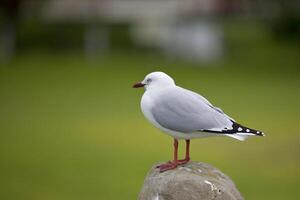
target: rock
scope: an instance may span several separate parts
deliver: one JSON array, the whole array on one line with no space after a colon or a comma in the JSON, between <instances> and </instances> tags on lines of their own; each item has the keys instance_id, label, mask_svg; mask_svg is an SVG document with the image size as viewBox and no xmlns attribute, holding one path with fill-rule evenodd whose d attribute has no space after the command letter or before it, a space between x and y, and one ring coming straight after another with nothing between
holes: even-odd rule
<instances>
[{"instance_id":1,"label":"rock","mask_svg":"<svg viewBox=\"0 0 300 200\"><path fill-rule=\"evenodd\" d=\"M154 168L158 165L153 166L145 179L144 184L137 200L243 200L243 198L237 189L235 185L231 179L220 171L212 166L204 163L196 162L190 162L182 166L180 166L175 169L160 173L158 169Z\"/></svg>"}]
</instances>

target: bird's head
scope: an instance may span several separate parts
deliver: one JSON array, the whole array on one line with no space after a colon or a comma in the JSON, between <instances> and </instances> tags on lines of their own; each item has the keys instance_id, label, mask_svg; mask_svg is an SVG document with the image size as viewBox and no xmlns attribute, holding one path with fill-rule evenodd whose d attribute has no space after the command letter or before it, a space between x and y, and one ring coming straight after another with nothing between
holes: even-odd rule
<instances>
[{"instance_id":1,"label":"bird's head","mask_svg":"<svg viewBox=\"0 0 300 200\"><path fill-rule=\"evenodd\" d=\"M174 81L171 77L166 74L162 72L153 72L146 75L146 76L142 82L139 82L133 85L133 88L138 88L143 87L147 90L155 88L160 89L158 88L163 88L171 86L175 86L175 82Z\"/></svg>"}]
</instances>

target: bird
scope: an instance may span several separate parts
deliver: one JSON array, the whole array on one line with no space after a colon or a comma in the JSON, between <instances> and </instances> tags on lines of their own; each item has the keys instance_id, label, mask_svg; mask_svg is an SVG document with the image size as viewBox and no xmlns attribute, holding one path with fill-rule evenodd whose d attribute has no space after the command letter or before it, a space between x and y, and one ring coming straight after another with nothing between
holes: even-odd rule
<instances>
[{"instance_id":1,"label":"bird","mask_svg":"<svg viewBox=\"0 0 300 200\"><path fill-rule=\"evenodd\" d=\"M258 130L253 129L240 124L226 114L219 108L212 105L206 98L195 92L176 85L174 79L165 73L157 71L159 72L152 72L145 76L144 80L133 85L133 88L144 88L145 90L140 103L141 109L146 119L156 127L173 138L174 151L173 160L157 166L160 172L162 172L173 169L180 165L184 165L190 161L190 141L191 139L215 136L227 136L242 141L251 136L264 136L264 133ZM186 144L186 151L184 159L178 159L178 140L185 140Z\"/></svg>"}]
</instances>

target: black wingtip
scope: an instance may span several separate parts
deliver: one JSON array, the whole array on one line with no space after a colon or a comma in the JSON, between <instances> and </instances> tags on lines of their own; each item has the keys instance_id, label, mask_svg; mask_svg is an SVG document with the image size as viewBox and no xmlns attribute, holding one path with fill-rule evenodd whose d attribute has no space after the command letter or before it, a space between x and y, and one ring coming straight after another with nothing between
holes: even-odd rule
<instances>
[{"instance_id":1,"label":"black wingtip","mask_svg":"<svg viewBox=\"0 0 300 200\"><path fill-rule=\"evenodd\" d=\"M261 131L253 129L247 127L242 125L235 122L233 122L233 129L230 131L234 131L236 133L242 132L246 133L250 133L258 136L265 136L265 134Z\"/></svg>"},{"instance_id":2,"label":"black wingtip","mask_svg":"<svg viewBox=\"0 0 300 200\"><path fill-rule=\"evenodd\" d=\"M224 134L231 134L246 133L253 134L253 136L265 136L265 134L261 131L260 131L253 129L247 127L237 123L233 121L232 122L232 128L230 129L224 128L226 129L220 130L205 130L198 130L201 131L213 133Z\"/></svg>"}]
</instances>

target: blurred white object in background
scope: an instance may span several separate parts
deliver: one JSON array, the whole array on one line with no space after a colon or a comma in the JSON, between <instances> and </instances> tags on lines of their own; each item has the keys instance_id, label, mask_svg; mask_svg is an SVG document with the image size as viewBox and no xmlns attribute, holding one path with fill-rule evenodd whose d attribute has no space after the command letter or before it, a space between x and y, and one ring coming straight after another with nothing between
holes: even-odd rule
<instances>
[{"instance_id":1,"label":"blurred white object in background","mask_svg":"<svg viewBox=\"0 0 300 200\"><path fill-rule=\"evenodd\" d=\"M207 62L216 60L220 58L223 54L224 49L223 44L223 33L221 29L215 24L207 22L194 22L192 23L183 23L170 28L167 34L163 35L162 40L161 47L164 51L165 54L171 57L179 57L191 61L200 61Z\"/></svg>"},{"instance_id":2,"label":"blurred white object in background","mask_svg":"<svg viewBox=\"0 0 300 200\"><path fill-rule=\"evenodd\" d=\"M50 0L44 6L44 10L43 14L46 19L52 21L65 21L63 22L81 21L89 24L94 21L93 30L89 25L86 36L90 36L85 38L86 44L84 45L89 52L94 49L93 41L104 41L106 47L109 47L108 34L102 38L103 34L99 34L99 38L94 32L95 25L98 20L106 24L128 24L132 39L134 43L140 46L153 48L162 52L171 58L177 58L186 59L190 61L202 61L206 62L215 60L219 58L223 55L223 34L221 28L211 19L218 14L219 0L162 0L158 1L136 0L88 0L84 1L76 0ZM109 33L108 29L105 33Z\"/></svg>"},{"instance_id":3,"label":"blurred white object in background","mask_svg":"<svg viewBox=\"0 0 300 200\"><path fill-rule=\"evenodd\" d=\"M187 22L183 21L179 23L174 23L171 21L149 21L145 23L138 24L132 28L133 32L132 33L134 41L140 45L150 47L156 47L162 50L162 52L170 58L179 58L191 61L195 61L208 62L213 61L219 59L223 56L224 52L223 32L221 28L216 24L212 22L204 21Z\"/></svg>"}]
</instances>

